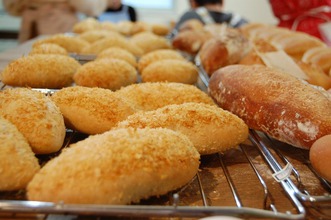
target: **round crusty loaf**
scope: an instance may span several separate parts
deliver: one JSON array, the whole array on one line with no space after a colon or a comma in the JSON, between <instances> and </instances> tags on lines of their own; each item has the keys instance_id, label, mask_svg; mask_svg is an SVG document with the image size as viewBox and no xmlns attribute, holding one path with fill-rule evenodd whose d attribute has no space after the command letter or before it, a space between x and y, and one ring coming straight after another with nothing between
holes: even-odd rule
<instances>
[{"instance_id":1,"label":"round crusty loaf","mask_svg":"<svg viewBox=\"0 0 331 220\"><path fill-rule=\"evenodd\" d=\"M29 143L33 151L37 154L46 154L59 151L58 150L62 147L66 132L63 117L58 107L52 102L50 98L39 92L26 88L17 88L0 91L0 115L1 115L15 125L18 129L25 137Z\"/></svg>"},{"instance_id":2,"label":"round crusty loaf","mask_svg":"<svg viewBox=\"0 0 331 220\"><path fill-rule=\"evenodd\" d=\"M212 99L204 92L199 89L195 86L186 84L178 83L157 82L151 83L145 82L147 83L134 84L130 85L119 90L115 92L116 96L123 98L133 105L135 109L144 111L153 110L171 104L179 104L187 102L191 102L204 103L208 104L215 105Z\"/></svg>"},{"instance_id":3,"label":"round crusty loaf","mask_svg":"<svg viewBox=\"0 0 331 220\"><path fill-rule=\"evenodd\" d=\"M321 88L314 87L288 74L269 68L259 65L248 66L244 65L235 65L222 68L215 72L210 79L209 86L209 92L211 96L222 108L230 111L242 118L250 128L262 131L279 140L301 148L310 148L313 142L324 135L331 133L331 99L329 94Z\"/></svg>"},{"instance_id":4,"label":"round crusty loaf","mask_svg":"<svg viewBox=\"0 0 331 220\"><path fill-rule=\"evenodd\" d=\"M77 86L62 89L53 94L52 99L60 109L64 117L66 126L75 130L88 134L96 134L105 132L116 126L118 122L124 120L128 116L135 112L131 106L121 98L115 96L111 90L99 88L92 88Z\"/></svg>"},{"instance_id":5,"label":"round crusty loaf","mask_svg":"<svg viewBox=\"0 0 331 220\"><path fill-rule=\"evenodd\" d=\"M27 187L27 195L29 200L47 201L80 204L126 204L153 196L163 195L184 185L190 181L198 171L199 163L199 155L198 153L186 136L168 129L135 129L130 128L126 129L117 129L111 130L100 135L91 136L84 140L72 145L63 151L59 156L48 162L34 178Z\"/></svg>"},{"instance_id":6,"label":"round crusty loaf","mask_svg":"<svg viewBox=\"0 0 331 220\"><path fill-rule=\"evenodd\" d=\"M71 57L63 55L53 54L37 54L19 58L9 63L5 68L2 73L2 79L3 83L9 85L13 86L39 88L48 88L52 89L65 87L71 85L73 81L73 76L77 69L81 66L78 61Z\"/></svg>"},{"instance_id":7,"label":"round crusty loaf","mask_svg":"<svg viewBox=\"0 0 331 220\"><path fill-rule=\"evenodd\" d=\"M236 146L240 143L245 141L248 137L248 127L242 120L235 115L216 106L200 103L185 103L178 105L169 105L152 111L142 112L138 112L130 116L125 120L119 123L117 127L127 127L142 128L149 127L153 128L160 127L168 128L185 134L192 142L200 154L210 154L218 152L223 152L228 149Z\"/></svg>"},{"instance_id":8,"label":"round crusty loaf","mask_svg":"<svg viewBox=\"0 0 331 220\"><path fill-rule=\"evenodd\" d=\"M38 161L25 138L12 123L0 116L0 180L0 191L8 191L15 190L24 189L35 174L39 171L40 167Z\"/></svg>"}]
</instances>

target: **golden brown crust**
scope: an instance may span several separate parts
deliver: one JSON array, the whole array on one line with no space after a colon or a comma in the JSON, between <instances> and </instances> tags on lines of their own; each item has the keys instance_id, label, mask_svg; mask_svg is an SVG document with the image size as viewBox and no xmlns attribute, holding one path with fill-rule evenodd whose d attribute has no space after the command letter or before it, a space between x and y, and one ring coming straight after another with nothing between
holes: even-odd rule
<instances>
[{"instance_id":1,"label":"golden brown crust","mask_svg":"<svg viewBox=\"0 0 331 220\"><path fill-rule=\"evenodd\" d=\"M164 59L154 62L145 68L141 73L142 82L175 82L189 84L195 84L198 79L198 70L196 66L192 63L187 61L181 60Z\"/></svg>"},{"instance_id":2,"label":"golden brown crust","mask_svg":"<svg viewBox=\"0 0 331 220\"><path fill-rule=\"evenodd\" d=\"M160 49L169 49L171 48L170 44L166 38L162 37L152 33L153 32L142 32L134 35L130 38L130 42L142 49L144 54Z\"/></svg>"},{"instance_id":3,"label":"golden brown crust","mask_svg":"<svg viewBox=\"0 0 331 220\"><path fill-rule=\"evenodd\" d=\"M39 92L26 88L17 88L0 91L0 114L5 118L15 125L28 141L33 151L38 154L46 154L59 151L58 150L62 147L65 135L65 129L63 117L59 109L50 99L50 98Z\"/></svg>"},{"instance_id":4,"label":"golden brown crust","mask_svg":"<svg viewBox=\"0 0 331 220\"><path fill-rule=\"evenodd\" d=\"M0 116L0 180L0 191L10 191L15 190L24 189L36 173L39 171L40 167L37 159L31 149L27 141L23 135L18 130L15 125L14 125L7 120Z\"/></svg>"},{"instance_id":5,"label":"golden brown crust","mask_svg":"<svg viewBox=\"0 0 331 220\"><path fill-rule=\"evenodd\" d=\"M190 19L186 21L180 25L178 30L181 32L181 31L194 30L203 30L204 26L204 24L198 19Z\"/></svg>"},{"instance_id":6,"label":"golden brown crust","mask_svg":"<svg viewBox=\"0 0 331 220\"><path fill-rule=\"evenodd\" d=\"M65 150L57 157L46 164L30 183L27 188L27 195L29 200L47 201L80 204L114 204L116 205L127 204L152 196L159 196L183 186L191 180L198 171L199 163L199 155L192 143L188 140L186 136L168 129L132 129L115 129L100 135L91 136L84 140L73 145Z\"/></svg>"},{"instance_id":7,"label":"golden brown crust","mask_svg":"<svg viewBox=\"0 0 331 220\"><path fill-rule=\"evenodd\" d=\"M315 47L310 49L305 52L302 58L302 61L309 64L313 64L319 67L323 70L325 74L328 74L329 70L331 70L331 61L330 63L331 57L331 48L329 47Z\"/></svg>"},{"instance_id":8,"label":"golden brown crust","mask_svg":"<svg viewBox=\"0 0 331 220\"><path fill-rule=\"evenodd\" d=\"M74 129L87 134L96 134L105 132L116 126L118 122L124 120L129 115L134 113L134 109L130 105L120 98L115 96L111 90L99 88L92 88L76 86L65 88L53 94L52 99L60 109L64 117L67 127Z\"/></svg>"},{"instance_id":9,"label":"golden brown crust","mask_svg":"<svg viewBox=\"0 0 331 220\"><path fill-rule=\"evenodd\" d=\"M223 152L232 147L234 147L248 138L248 127L242 120L235 115L216 106L200 103L183 103L185 104L173 105L169 105L152 111L142 112L138 112L130 116L125 120L119 123L118 127L125 128L123 127L144 128L148 127L153 128L161 127L166 128L181 132L189 138L200 154L210 154L218 152Z\"/></svg>"},{"instance_id":10,"label":"golden brown crust","mask_svg":"<svg viewBox=\"0 0 331 220\"><path fill-rule=\"evenodd\" d=\"M160 49L148 53L144 55L139 59L138 64L138 69L140 73L149 65L154 62L157 61L164 59L168 59L185 60L185 58L178 52L174 50L170 49Z\"/></svg>"},{"instance_id":11,"label":"golden brown crust","mask_svg":"<svg viewBox=\"0 0 331 220\"><path fill-rule=\"evenodd\" d=\"M29 53L29 55L40 54L53 54L64 55L68 55L68 53L65 48L62 47L57 44L51 43L43 43L45 44L40 44L33 47Z\"/></svg>"},{"instance_id":12,"label":"golden brown crust","mask_svg":"<svg viewBox=\"0 0 331 220\"><path fill-rule=\"evenodd\" d=\"M73 82L73 76L77 69L81 66L78 61L71 57L62 55L52 54L38 54L19 58L9 63L5 68L2 73L2 79L3 83L8 85L15 86L25 87L26 86L34 88L50 88L48 89L59 88L70 86Z\"/></svg>"},{"instance_id":13,"label":"golden brown crust","mask_svg":"<svg viewBox=\"0 0 331 220\"><path fill-rule=\"evenodd\" d=\"M77 37L67 35L63 34L58 34L38 40L35 43L34 41L33 47L37 46L41 44L48 43L53 43L58 45L64 48L70 53L81 53L84 48L90 45L90 43L84 40Z\"/></svg>"},{"instance_id":14,"label":"golden brown crust","mask_svg":"<svg viewBox=\"0 0 331 220\"><path fill-rule=\"evenodd\" d=\"M199 89L195 86L186 84L178 83L157 82L151 83L145 82L147 83L133 84L123 88L115 92L115 95L127 100L130 103L138 110L146 111L150 110L154 110L161 107L171 104L179 104L187 102L191 102L204 103L208 104L215 105L212 99L205 93Z\"/></svg>"},{"instance_id":15,"label":"golden brown crust","mask_svg":"<svg viewBox=\"0 0 331 220\"><path fill-rule=\"evenodd\" d=\"M260 130L277 139L301 148L310 148L313 142L320 137L331 132L331 104L330 97L325 90L312 87L312 86L285 73L258 65L249 66L245 65L233 65L218 70L211 78L209 84L209 92L211 96L222 108L230 111L242 118L250 128Z\"/></svg>"},{"instance_id":16,"label":"golden brown crust","mask_svg":"<svg viewBox=\"0 0 331 220\"><path fill-rule=\"evenodd\" d=\"M225 66L238 63L249 51L249 43L247 39L237 30L227 29L222 31L219 35L212 38L206 41L203 45L199 51L199 55L203 68L210 77L213 73L213 72L222 67Z\"/></svg>"},{"instance_id":17,"label":"golden brown crust","mask_svg":"<svg viewBox=\"0 0 331 220\"><path fill-rule=\"evenodd\" d=\"M96 60L104 58L111 58L120 59L126 61L132 65L133 67L137 67L137 61L135 56L130 52L129 51L119 47L111 47L103 51L97 55Z\"/></svg>"},{"instance_id":18,"label":"golden brown crust","mask_svg":"<svg viewBox=\"0 0 331 220\"><path fill-rule=\"evenodd\" d=\"M211 33L205 30L187 30L181 32L175 36L172 42L172 46L177 49L192 55L196 55L204 43L208 40L213 37Z\"/></svg>"},{"instance_id":19,"label":"golden brown crust","mask_svg":"<svg viewBox=\"0 0 331 220\"><path fill-rule=\"evenodd\" d=\"M114 91L120 89L120 88L137 82L137 72L135 68L131 66L128 62L118 59L108 58L104 58L99 60L91 61L81 66L76 72L73 77L76 84L80 86L93 87L98 87L108 89L110 89Z\"/></svg>"},{"instance_id":20,"label":"golden brown crust","mask_svg":"<svg viewBox=\"0 0 331 220\"><path fill-rule=\"evenodd\" d=\"M123 36L119 33L115 31L105 30L90 30L92 31L87 31L79 35L78 34L78 38L80 38L90 43L93 43L104 38L111 36L116 36L120 37Z\"/></svg>"}]
</instances>

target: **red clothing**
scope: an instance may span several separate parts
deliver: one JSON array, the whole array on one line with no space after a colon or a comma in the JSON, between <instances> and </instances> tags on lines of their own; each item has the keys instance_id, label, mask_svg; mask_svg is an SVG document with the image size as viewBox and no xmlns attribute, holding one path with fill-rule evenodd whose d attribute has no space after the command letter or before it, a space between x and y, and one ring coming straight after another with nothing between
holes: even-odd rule
<instances>
[{"instance_id":1,"label":"red clothing","mask_svg":"<svg viewBox=\"0 0 331 220\"><path fill-rule=\"evenodd\" d=\"M331 21L331 0L269 0L274 14L279 20L278 26L285 27L290 29L304 32L322 39L318 26L328 20ZM314 13L315 10L318 10L319 12Z\"/></svg>"}]
</instances>

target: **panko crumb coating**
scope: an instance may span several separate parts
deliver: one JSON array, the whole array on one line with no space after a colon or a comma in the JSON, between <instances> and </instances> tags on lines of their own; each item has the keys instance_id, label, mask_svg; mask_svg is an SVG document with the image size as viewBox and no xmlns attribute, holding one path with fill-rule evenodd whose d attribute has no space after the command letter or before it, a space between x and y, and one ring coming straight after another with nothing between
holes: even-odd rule
<instances>
[{"instance_id":1,"label":"panko crumb coating","mask_svg":"<svg viewBox=\"0 0 331 220\"><path fill-rule=\"evenodd\" d=\"M90 87L98 87L112 90L114 91L120 89L120 88L137 82L137 78L138 74L136 69L130 64L126 61L118 59L108 58L101 59L89 62L81 66L76 72L73 77L74 81L75 81L76 85Z\"/></svg>"},{"instance_id":2,"label":"panko crumb coating","mask_svg":"<svg viewBox=\"0 0 331 220\"><path fill-rule=\"evenodd\" d=\"M154 62L165 59L184 60L186 60L180 53L174 50L170 49L160 49L148 53L144 55L139 59L138 64L138 69L140 73L149 65Z\"/></svg>"},{"instance_id":3,"label":"panko crumb coating","mask_svg":"<svg viewBox=\"0 0 331 220\"><path fill-rule=\"evenodd\" d=\"M97 60L105 58L111 58L120 59L126 61L136 68L137 66L137 60L135 56L130 52L129 51L119 47L111 47L107 49L98 54L96 58Z\"/></svg>"},{"instance_id":4,"label":"panko crumb coating","mask_svg":"<svg viewBox=\"0 0 331 220\"><path fill-rule=\"evenodd\" d=\"M51 43L43 43L45 44L41 44L33 46L30 52L29 51L29 55L42 54L53 54L64 55L68 55L68 53L65 48L64 48L57 44Z\"/></svg>"},{"instance_id":5,"label":"panko crumb coating","mask_svg":"<svg viewBox=\"0 0 331 220\"><path fill-rule=\"evenodd\" d=\"M64 117L65 123L67 127L87 134L98 134L109 130L116 126L118 122L123 120L135 112L135 109L125 100L116 96L112 90L100 88L92 88L77 86L72 87L67 87L56 92L52 95L52 99L60 109Z\"/></svg>"},{"instance_id":6,"label":"panko crumb coating","mask_svg":"<svg viewBox=\"0 0 331 220\"><path fill-rule=\"evenodd\" d=\"M141 73L142 82L175 82L189 84L193 84L197 83L198 79L198 70L196 66L192 63L188 61L180 60L174 60L168 59L166 60L162 60L154 62L144 69Z\"/></svg>"},{"instance_id":7,"label":"panko crumb coating","mask_svg":"<svg viewBox=\"0 0 331 220\"><path fill-rule=\"evenodd\" d=\"M159 128L157 127L168 128L177 131L187 136L192 142L200 154L210 154L220 152L224 152L229 149L234 147L243 142L248 138L248 127L243 120L230 112L222 109L214 105L199 103L184 103L177 105L169 105L155 110L143 112L138 112L130 116L125 120L119 123L118 127L122 128L126 127L139 128L143 128L147 127L152 128Z\"/></svg>"},{"instance_id":8,"label":"panko crumb coating","mask_svg":"<svg viewBox=\"0 0 331 220\"><path fill-rule=\"evenodd\" d=\"M9 63L2 72L2 79L3 83L9 85L14 86L38 88L43 88L54 89L69 86L73 83L73 75L81 65L78 61L71 57L63 55L51 54L34 54L36 55L27 56L19 58Z\"/></svg>"},{"instance_id":9,"label":"panko crumb coating","mask_svg":"<svg viewBox=\"0 0 331 220\"><path fill-rule=\"evenodd\" d=\"M206 93L202 91L194 85L185 84L181 83L159 82L147 82L145 83L133 84L122 88L114 93L119 97L125 99L134 106L135 109L143 111L155 110L155 109L171 104L181 104L187 102L191 102L204 103L212 105L216 105L212 99Z\"/></svg>"},{"instance_id":10,"label":"panko crumb coating","mask_svg":"<svg viewBox=\"0 0 331 220\"><path fill-rule=\"evenodd\" d=\"M198 171L200 155L186 136L172 130L160 128L156 129L135 129L129 128L111 130L100 135L94 135L67 148L57 157L47 163L33 179L27 187L27 196L29 200L46 201L57 203L61 201L67 204L103 204L124 205L154 196L160 196L185 185L195 176Z\"/></svg>"},{"instance_id":11,"label":"panko crumb coating","mask_svg":"<svg viewBox=\"0 0 331 220\"><path fill-rule=\"evenodd\" d=\"M0 116L0 180L0 191L10 191L24 189L36 173L39 171L40 167L37 159L31 149L25 137L18 130L15 125L14 125L7 120Z\"/></svg>"}]
</instances>

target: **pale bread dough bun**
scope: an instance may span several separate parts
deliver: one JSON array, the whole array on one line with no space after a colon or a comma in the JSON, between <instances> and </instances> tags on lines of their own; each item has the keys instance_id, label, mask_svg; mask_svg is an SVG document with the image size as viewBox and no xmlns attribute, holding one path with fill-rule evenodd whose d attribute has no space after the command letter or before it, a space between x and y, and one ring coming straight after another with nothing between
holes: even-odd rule
<instances>
[{"instance_id":1,"label":"pale bread dough bun","mask_svg":"<svg viewBox=\"0 0 331 220\"><path fill-rule=\"evenodd\" d=\"M114 129L99 135L91 136L84 140L72 145L64 150L59 156L48 162L34 178L27 187L27 195L29 200L70 203L77 204L109 204L120 205L139 201L148 197L162 195L185 185L195 176L198 170L200 156L186 136L168 129L130 129Z\"/></svg>"},{"instance_id":2,"label":"pale bread dough bun","mask_svg":"<svg viewBox=\"0 0 331 220\"><path fill-rule=\"evenodd\" d=\"M50 36L43 39L40 39L33 43L33 47L37 46L41 44L48 43L53 43L58 45L64 48L70 53L81 53L83 49L84 48L90 45L90 43L85 40L82 39L74 36L63 34L57 34Z\"/></svg>"},{"instance_id":3,"label":"pale bread dough bun","mask_svg":"<svg viewBox=\"0 0 331 220\"><path fill-rule=\"evenodd\" d=\"M331 182L331 134L322 137L316 140L312 145L309 152L309 156L311 164L318 174L319 174L328 181Z\"/></svg>"},{"instance_id":4,"label":"pale bread dough bun","mask_svg":"<svg viewBox=\"0 0 331 220\"><path fill-rule=\"evenodd\" d=\"M218 152L223 152L245 141L248 137L248 126L240 118L233 114L218 107L217 106L199 103L183 103L185 104L173 105L169 105L152 111L138 112L130 116L125 120L119 123L118 127L124 127L143 128L147 127L154 128L160 127L167 128L180 132L189 138L200 154L210 154Z\"/></svg>"},{"instance_id":5,"label":"pale bread dough bun","mask_svg":"<svg viewBox=\"0 0 331 220\"><path fill-rule=\"evenodd\" d=\"M75 81L76 85L88 87L98 87L113 90L117 90L123 87L137 82L138 73L134 67L127 62L119 59L108 58L104 58L99 60L91 61L81 66L76 72L73 77L74 81Z\"/></svg>"},{"instance_id":6,"label":"pale bread dough bun","mask_svg":"<svg viewBox=\"0 0 331 220\"><path fill-rule=\"evenodd\" d=\"M165 59L184 60L186 59L178 52L174 50L170 49L160 49L148 53L144 55L139 59L138 64L138 68L139 72L141 72L149 65L154 62Z\"/></svg>"},{"instance_id":7,"label":"pale bread dough bun","mask_svg":"<svg viewBox=\"0 0 331 220\"><path fill-rule=\"evenodd\" d=\"M81 65L78 61L71 57L63 55L51 54L37 54L35 55L27 56L19 58L9 63L2 72L2 79L3 83L8 85L15 86L24 87L41 88L45 88L54 89L69 86L73 83L73 75Z\"/></svg>"},{"instance_id":8,"label":"pale bread dough bun","mask_svg":"<svg viewBox=\"0 0 331 220\"><path fill-rule=\"evenodd\" d=\"M53 54L64 55L68 55L68 53L65 48L62 47L56 44L52 43L43 43L45 44L40 44L33 47L29 53L29 55L40 54Z\"/></svg>"},{"instance_id":9,"label":"pale bread dough bun","mask_svg":"<svg viewBox=\"0 0 331 220\"><path fill-rule=\"evenodd\" d=\"M0 191L8 191L24 189L35 174L39 171L40 167L38 161L25 138L12 123L0 116L0 180Z\"/></svg>"},{"instance_id":10,"label":"pale bread dough bun","mask_svg":"<svg viewBox=\"0 0 331 220\"><path fill-rule=\"evenodd\" d=\"M46 154L56 152L62 147L66 132L63 117L58 107L53 103L51 99L40 92L25 88L16 88L14 89L8 89L0 92L0 115L1 115L15 125L28 141L34 153L39 154Z\"/></svg>"},{"instance_id":11,"label":"pale bread dough bun","mask_svg":"<svg viewBox=\"0 0 331 220\"><path fill-rule=\"evenodd\" d=\"M177 60L165 59L167 60L162 60L154 62L144 69L141 73L142 82L175 82L189 84L193 84L197 83L198 79L198 70L196 66L192 63L188 61L181 60Z\"/></svg>"},{"instance_id":12,"label":"pale bread dough bun","mask_svg":"<svg viewBox=\"0 0 331 220\"><path fill-rule=\"evenodd\" d=\"M204 103L208 104L215 105L212 99L207 94L196 87L196 86L180 83L155 82L153 83L146 82L146 83L133 84L116 91L115 90L115 95L126 100L133 105L135 109L145 111L154 110L161 107L171 104L181 104L187 102L191 102Z\"/></svg>"},{"instance_id":13,"label":"pale bread dough bun","mask_svg":"<svg viewBox=\"0 0 331 220\"><path fill-rule=\"evenodd\" d=\"M96 134L105 132L116 126L118 122L123 120L136 111L124 100L116 96L111 90L99 88L92 88L77 86L65 88L53 94L52 99L60 109L64 117L66 126L75 130L88 134Z\"/></svg>"},{"instance_id":14,"label":"pale bread dough bun","mask_svg":"<svg viewBox=\"0 0 331 220\"><path fill-rule=\"evenodd\" d=\"M111 58L120 59L126 61L136 68L137 66L137 60L135 56L130 52L129 51L119 47L111 47L103 51L97 55L96 60L98 60L104 58Z\"/></svg>"}]
</instances>

